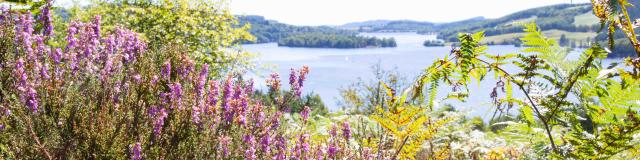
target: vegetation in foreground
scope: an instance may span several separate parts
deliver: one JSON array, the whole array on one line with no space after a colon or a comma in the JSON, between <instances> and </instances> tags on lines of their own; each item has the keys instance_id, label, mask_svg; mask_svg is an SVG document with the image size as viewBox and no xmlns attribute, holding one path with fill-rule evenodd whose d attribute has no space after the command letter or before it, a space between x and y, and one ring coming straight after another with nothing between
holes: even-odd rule
<instances>
[{"instance_id":1,"label":"vegetation in foreground","mask_svg":"<svg viewBox=\"0 0 640 160\"><path fill-rule=\"evenodd\" d=\"M547 38L533 23L525 26L526 35L520 39L526 48L516 54L491 54L486 52L487 46L481 44L483 33L459 34L460 47L454 48L449 55L432 63L417 79L404 85L391 76L380 76L379 81L348 90L345 110L321 114L318 109L307 107L294 108L292 104L299 102L309 68L292 69L288 79L289 90L284 90L280 75L272 74L266 83L270 90L263 95L253 95L253 81L242 78L241 70L220 71L218 67L225 65L201 59L205 55L231 56L222 52L199 52L188 44L174 43L152 38L106 21L112 29L103 29L102 16L95 16L85 21L57 22L51 14L51 2L35 9L18 10L0 9L0 111L0 156L9 159L220 159L608 159L627 159L640 156L640 120L639 116L640 78L640 47L634 47L636 55L611 66L602 66L602 61L609 54L604 47L594 44L576 60L567 59L567 53L555 40ZM465 114L438 104L446 100L464 100L469 95L467 86L478 81L486 81L488 76L493 76L496 84L488 100L493 103L500 115L490 126L484 126L481 120L465 118ZM600 0L593 2L594 13L613 35L616 29L625 34L633 46L640 46L623 0L612 2ZM447 95L436 95L444 86L452 89ZM503 68L509 64L518 67L518 71L508 71ZM146 3L152 8L168 3ZM510 110L518 110L518 116L508 114ZM167 45L152 45L154 40ZM514 96L514 92L522 92L522 97ZM137 21L135 16L125 22ZM162 14L145 15L155 17Z\"/></svg>"}]
</instances>

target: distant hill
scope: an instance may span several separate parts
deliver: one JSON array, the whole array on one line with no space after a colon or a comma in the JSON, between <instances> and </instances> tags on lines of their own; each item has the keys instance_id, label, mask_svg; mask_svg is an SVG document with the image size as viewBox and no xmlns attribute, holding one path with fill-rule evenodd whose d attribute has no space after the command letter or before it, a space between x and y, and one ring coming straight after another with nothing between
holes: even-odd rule
<instances>
[{"instance_id":1,"label":"distant hill","mask_svg":"<svg viewBox=\"0 0 640 160\"><path fill-rule=\"evenodd\" d=\"M337 28L351 30L357 30L361 27L377 27L386 25L390 22L392 22L392 20L371 20L369 21L357 22L353 22L338 26Z\"/></svg>"},{"instance_id":2,"label":"distant hill","mask_svg":"<svg viewBox=\"0 0 640 160\"><path fill-rule=\"evenodd\" d=\"M451 27L447 27L440 30L438 38L451 42L457 41L457 33L469 33L481 31L485 31L486 36L504 35L505 34L518 33L522 32L522 28L518 23L527 23L533 21L544 30L556 30L570 32L594 32L599 28L598 19L591 14L591 4L559 4L561 5L556 5L534 8L514 13L500 18L484 20Z\"/></svg>"},{"instance_id":3,"label":"distant hill","mask_svg":"<svg viewBox=\"0 0 640 160\"><path fill-rule=\"evenodd\" d=\"M444 28L482 21L485 18L481 17L475 17L467 20L445 23L441 23L425 22L409 20L376 20L360 22L354 22L345 24L337 27L337 28L341 29L357 31L362 32L418 32L422 33L431 32L435 32L440 30Z\"/></svg>"}]
</instances>

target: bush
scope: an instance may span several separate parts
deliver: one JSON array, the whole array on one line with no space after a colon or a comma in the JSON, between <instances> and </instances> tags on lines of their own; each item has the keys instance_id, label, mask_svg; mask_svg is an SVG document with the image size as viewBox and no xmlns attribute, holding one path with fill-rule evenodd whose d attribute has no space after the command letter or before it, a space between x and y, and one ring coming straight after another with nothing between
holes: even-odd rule
<instances>
[{"instance_id":1,"label":"bush","mask_svg":"<svg viewBox=\"0 0 640 160\"><path fill-rule=\"evenodd\" d=\"M298 123L283 123L288 114L280 111L274 106L266 106L251 98L253 91L252 81L245 81L230 75L223 79L212 79L208 71L207 64L197 65L180 45L147 50L145 41L139 38L138 34L123 28L117 28L109 34L101 34L99 17L88 23L70 22L64 48L52 47L45 30L35 30L33 16L29 14L18 14L3 10L0 23L2 47L3 54L1 60L0 113L0 155L6 158L45 159L71 158L88 159L122 159L126 157L133 159L177 159L181 158L202 159L257 159L270 158L283 159L308 157L313 158L328 156L337 157L351 157L355 154L347 143L352 137L340 136L336 133L351 134L348 122L341 122L343 127L333 127L331 134L314 143L305 128L309 117L310 107L303 107ZM299 78L292 84L299 84L291 98L299 99L303 78ZM294 133L288 129L299 127Z\"/></svg>"}]
</instances>

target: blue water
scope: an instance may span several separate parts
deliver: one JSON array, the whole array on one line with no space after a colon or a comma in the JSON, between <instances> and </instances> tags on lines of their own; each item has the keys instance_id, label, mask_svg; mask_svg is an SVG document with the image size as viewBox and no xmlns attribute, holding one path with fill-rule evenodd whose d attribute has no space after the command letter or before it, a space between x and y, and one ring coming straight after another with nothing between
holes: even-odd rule
<instances>
[{"instance_id":1,"label":"blue water","mask_svg":"<svg viewBox=\"0 0 640 160\"><path fill-rule=\"evenodd\" d=\"M244 45L244 49L250 52L259 54L257 59L258 69L252 75L256 80L256 86L260 89L265 89L264 78L273 72L279 73L283 82L287 84L290 68L299 68L304 65L309 66L311 71L305 84L305 93L314 92L319 94L327 107L331 110L340 109L339 100L339 89L357 81L360 77L366 82L375 79L371 66L379 63L383 69L389 70L395 68L411 82L427 67L437 59L449 54L451 47L422 47L422 42L427 39L435 39L435 35L421 35L413 33L367 33L366 36L387 37L394 37L399 47L393 48L371 48L349 49L303 48L278 47L276 43ZM467 102L460 102L453 100L444 101L439 104L450 103L460 110L467 111L474 116L490 117L495 109L490 105L491 100L489 95L495 85L495 81L488 79L479 84L473 82L470 86L470 96ZM521 48L505 45L501 46L490 46L487 53L498 54L517 53ZM445 86L440 89L438 97L443 97L450 91L450 87ZM516 96L521 95L514 90Z\"/></svg>"}]
</instances>

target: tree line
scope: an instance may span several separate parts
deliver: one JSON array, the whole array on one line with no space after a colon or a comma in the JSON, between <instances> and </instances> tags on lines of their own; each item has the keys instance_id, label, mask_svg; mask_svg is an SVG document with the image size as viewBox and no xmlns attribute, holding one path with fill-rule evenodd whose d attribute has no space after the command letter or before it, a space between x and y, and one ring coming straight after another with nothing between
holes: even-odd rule
<instances>
[{"instance_id":1,"label":"tree line","mask_svg":"<svg viewBox=\"0 0 640 160\"><path fill-rule=\"evenodd\" d=\"M377 47L395 47L397 46L396 42L394 38L383 38L369 37L354 35L328 34L316 33L308 33L304 34L300 34L287 37L278 41L278 46L297 47L324 48L354 48Z\"/></svg>"}]
</instances>

